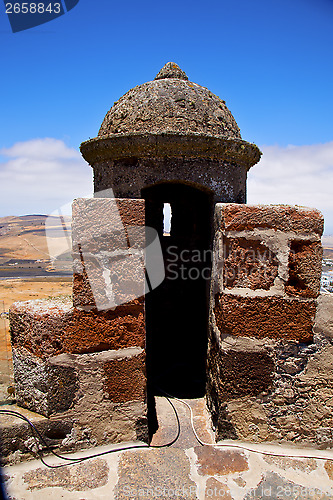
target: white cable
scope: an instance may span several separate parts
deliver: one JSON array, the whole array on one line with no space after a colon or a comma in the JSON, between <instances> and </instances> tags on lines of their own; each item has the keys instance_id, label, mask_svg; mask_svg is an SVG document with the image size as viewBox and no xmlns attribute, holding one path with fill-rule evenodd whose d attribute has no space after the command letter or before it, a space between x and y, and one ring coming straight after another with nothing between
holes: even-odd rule
<instances>
[{"instance_id":1,"label":"white cable","mask_svg":"<svg viewBox=\"0 0 333 500\"><path fill-rule=\"evenodd\" d=\"M262 450L257 450L245 445L228 443L207 443L201 440L198 435L195 429L194 424L194 420L193 411L190 405L185 401L176 397L167 395L170 397L182 403L188 407L190 411L191 419L191 426L194 434L199 443L204 446L225 447L229 447L242 449L250 452L257 453L265 455L274 456L279 456L289 458L312 458L324 460L333 460L333 454L329 457L322 456L308 455L297 455L287 452L283 453L273 452Z\"/></svg>"}]
</instances>

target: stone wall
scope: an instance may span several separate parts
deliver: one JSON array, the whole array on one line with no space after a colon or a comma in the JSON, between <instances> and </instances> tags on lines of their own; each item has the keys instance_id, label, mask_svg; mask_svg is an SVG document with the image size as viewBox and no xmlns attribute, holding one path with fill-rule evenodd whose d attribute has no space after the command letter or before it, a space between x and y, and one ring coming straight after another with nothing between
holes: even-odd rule
<instances>
[{"instance_id":1,"label":"stone wall","mask_svg":"<svg viewBox=\"0 0 333 500\"><path fill-rule=\"evenodd\" d=\"M145 327L144 308L145 274L142 251L145 241L145 219L144 200L78 199L73 202L73 254L74 260L73 301L31 301L16 303L10 308L11 339L13 354L16 396L18 405L55 420L72 421L74 438L73 444L82 442L82 434L86 444L99 444L148 438L145 355Z\"/></svg>"},{"instance_id":2,"label":"stone wall","mask_svg":"<svg viewBox=\"0 0 333 500\"><path fill-rule=\"evenodd\" d=\"M92 166L94 170L94 190L97 194L111 188L117 198L140 198L142 189L160 182L186 182L211 191L215 202L229 202L246 203L246 182L247 172L252 165L259 161L261 153L257 147L239 139L235 140L211 137L203 134L192 135L168 134L155 135L146 133L109 137L100 137L86 142L81 145L81 151L84 157Z\"/></svg>"},{"instance_id":3,"label":"stone wall","mask_svg":"<svg viewBox=\"0 0 333 500\"><path fill-rule=\"evenodd\" d=\"M251 441L282 441L325 446L333 444L333 423L331 401L333 382L331 371L331 328L322 329L315 321L320 284L322 251L320 239L323 229L323 217L317 210L283 205L257 206L230 204L217 204L215 212L215 232L210 314L210 333L208 355L207 398L216 428L217 439L229 438ZM320 303L328 299L320 297Z\"/></svg>"}]
</instances>

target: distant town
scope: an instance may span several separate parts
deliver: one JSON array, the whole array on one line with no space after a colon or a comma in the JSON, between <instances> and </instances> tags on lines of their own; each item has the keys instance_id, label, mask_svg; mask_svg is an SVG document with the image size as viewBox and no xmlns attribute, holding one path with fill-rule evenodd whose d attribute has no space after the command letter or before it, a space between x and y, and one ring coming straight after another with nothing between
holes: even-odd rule
<instances>
[{"instance_id":1,"label":"distant town","mask_svg":"<svg viewBox=\"0 0 333 500\"><path fill-rule=\"evenodd\" d=\"M325 258L324 256L323 261L323 268L321 280L321 292L326 292L333 293L333 258Z\"/></svg>"}]
</instances>

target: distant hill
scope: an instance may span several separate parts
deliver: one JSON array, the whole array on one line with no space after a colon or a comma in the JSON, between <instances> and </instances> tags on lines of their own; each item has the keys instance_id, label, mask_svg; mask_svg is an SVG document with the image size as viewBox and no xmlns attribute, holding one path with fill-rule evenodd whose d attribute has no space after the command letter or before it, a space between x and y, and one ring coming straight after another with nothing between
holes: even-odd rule
<instances>
[{"instance_id":1,"label":"distant hill","mask_svg":"<svg viewBox=\"0 0 333 500\"><path fill-rule=\"evenodd\" d=\"M39 214L37 215L11 216L0 218L0 277L36 274L53 271L47 243L45 224L48 216ZM58 218L54 217L50 226L50 219L48 219L47 230L48 237L55 241L64 241L66 236L70 236L60 223ZM64 272L68 274L71 272L71 259L69 254L61 256L54 265L57 271Z\"/></svg>"}]
</instances>

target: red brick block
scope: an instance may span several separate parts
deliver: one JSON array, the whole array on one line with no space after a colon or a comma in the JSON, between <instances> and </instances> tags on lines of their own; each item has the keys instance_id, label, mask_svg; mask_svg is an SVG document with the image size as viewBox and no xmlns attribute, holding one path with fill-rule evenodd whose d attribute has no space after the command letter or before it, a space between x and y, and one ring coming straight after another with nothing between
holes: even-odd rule
<instances>
[{"instance_id":1,"label":"red brick block","mask_svg":"<svg viewBox=\"0 0 333 500\"><path fill-rule=\"evenodd\" d=\"M145 331L144 304L142 299L138 299L130 303L121 305L113 310L103 311L82 311L72 307L70 303L65 304L55 301L31 301L16 303L11 306L10 313L11 339L13 347L22 347L36 356L45 359L49 357L63 353L79 353L77 354L114 350L136 346L143 347L145 343Z\"/></svg>"},{"instance_id":2,"label":"red brick block","mask_svg":"<svg viewBox=\"0 0 333 500\"><path fill-rule=\"evenodd\" d=\"M221 220L219 222L221 229L228 231L237 231L252 230L256 228L266 229L270 229L300 233L315 233L321 237L324 225L324 220L321 212L316 209L298 206L278 205L254 205L254 206L242 204L222 204L222 209Z\"/></svg>"},{"instance_id":3,"label":"red brick block","mask_svg":"<svg viewBox=\"0 0 333 500\"><path fill-rule=\"evenodd\" d=\"M115 403L123 403L135 400L145 401L146 391L145 353L142 353L138 355L128 358L115 359L111 361L107 361L103 367L105 377L104 384L104 391L108 399L112 400Z\"/></svg>"},{"instance_id":4,"label":"red brick block","mask_svg":"<svg viewBox=\"0 0 333 500\"><path fill-rule=\"evenodd\" d=\"M63 347L64 352L75 353L81 353L96 352L106 350L115 350L135 346L144 347L145 343L145 328L144 307L143 298L119 306L113 310L103 311L82 311L74 308L72 314L71 321L66 324Z\"/></svg>"},{"instance_id":5,"label":"red brick block","mask_svg":"<svg viewBox=\"0 0 333 500\"><path fill-rule=\"evenodd\" d=\"M316 311L316 303L314 300L308 301L302 301L289 299L285 299L281 297L242 297L229 294L216 295L216 302L214 310L217 325L220 331L224 334L228 334L239 337L268 338L282 340L294 340L300 342L313 342L313 333L312 329Z\"/></svg>"},{"instance_id":6,"label":"red brick block","mask_svg":"<svg viewBox=\"0 0 333 500\"><path fill-rule=\"evenodd\" d=\"M9 312L11 343L13 348L23 348L40 358L47 358L65 351L63 345L66 326L71 320L73 311L71 302L63 303L59 301L36 300L31 301L17 302L11 305Z\"/></svg>"}]
</instances>

